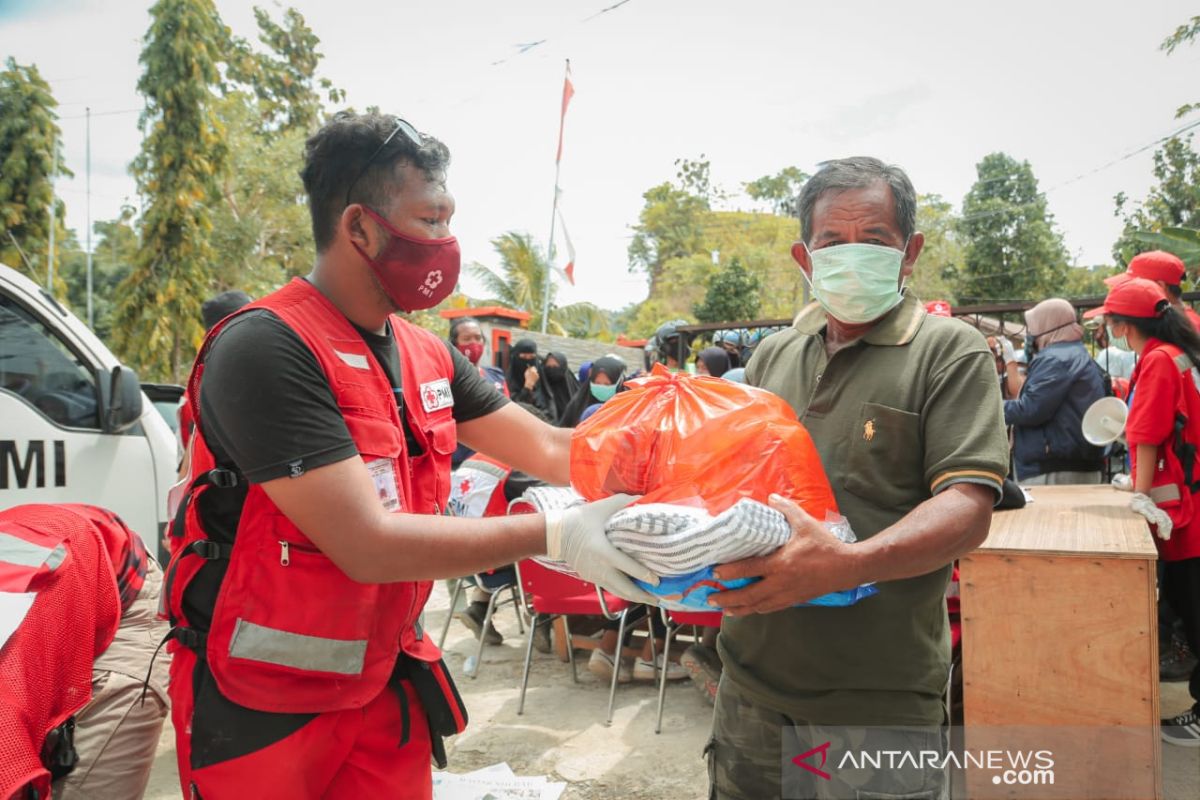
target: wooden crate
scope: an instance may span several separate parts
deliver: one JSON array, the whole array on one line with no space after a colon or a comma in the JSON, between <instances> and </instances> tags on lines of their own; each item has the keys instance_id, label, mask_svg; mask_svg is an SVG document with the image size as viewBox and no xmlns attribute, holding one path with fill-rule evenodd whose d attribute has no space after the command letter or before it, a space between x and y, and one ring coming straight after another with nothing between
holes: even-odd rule
<instances>
[{"instance_id":1,"label":"wooden crate","mask_svg":"<svg viewBox=\"0 0 1200 800\"><path fill-rule=\"evenodd\" d=\"M968 789L972 797L1038 797L1156 798L1161 796L1155 550L1145 522L1127 509L1129 495L1102 487L1033 487L1034 502L1024 509L995 513L987 542L960 562L963 645L964 712L968 747L1000 745L1005 736L997 727L1039 728L1034 737L1053 744L1062 757L1055 760L1056 786L1039 790L1026 786L1000 787L980 780L991 776L968 772Z\"/></svg>"}]
</instances>

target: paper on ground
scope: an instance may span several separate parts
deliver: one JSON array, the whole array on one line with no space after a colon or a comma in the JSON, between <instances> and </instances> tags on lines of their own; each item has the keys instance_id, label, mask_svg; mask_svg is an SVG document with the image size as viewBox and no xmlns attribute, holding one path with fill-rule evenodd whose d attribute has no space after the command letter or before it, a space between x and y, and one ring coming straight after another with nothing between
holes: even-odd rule
<instances>
[{"instance_id":1,"label":"paper on ground","mask_svg":"<svg viewBox=\"0 0 1200 800\"><path fill-rule=\"evenodd\" d=\"M433 800L559 800L565 789L566 783L548 781L545 776L523 777L515 775L507 763L500 763L466 774L457 774L446 772L433 772Z\"/></svg>"},{"instance_id":2,"label":"paper on ground","mask_svg":"<svg viewBox=\"0 0 1200 800\"><path fill-rule=\"evenodd\" d=\"M0 592L0 649L15 632L26 616L36 597L36 593L22 593Z\"/></svg>"}]
</instances>

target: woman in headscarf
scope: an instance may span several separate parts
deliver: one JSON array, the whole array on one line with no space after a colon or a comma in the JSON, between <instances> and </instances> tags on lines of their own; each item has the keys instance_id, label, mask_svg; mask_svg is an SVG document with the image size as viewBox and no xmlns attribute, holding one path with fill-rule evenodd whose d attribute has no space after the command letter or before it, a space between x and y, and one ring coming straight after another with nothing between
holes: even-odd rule
<instances>
[{"instance_id":1,"label":"woman in headscarf","mask_svg":"<svg viewBox=\"0 0 1200 800\"><path fill-rule=\"evenodd\" d=\"M1016 399L1004 400L1005 423L1014 427L1014 452L1015 478L1021 484L1092 484L1101 482L1103 450L1084 440L1081 423L1083 415L1092 404L1106 394L1101 370L1091 359L1082 341L1083 329L1077 322L1075 309L1067 300L1054 298L1042 302L1025 313L1028 365L1027 374Z\"/></svg>"},{"instance_id":2,"label":"woman in headscarf","mask_svg":"<svg viewBox=\"0 0 1200 800\"><path fill-rule=\"evenodd\" d=\"M548 352L543 361L541 386L546 402L548 417L553 420L559 420L578 388L578 381L575 375L571 372L567 358L564 354L557 352Z\"/></svg>"},{"instance_id":3,"label":"woman in headscarf","mask_svg":"<svg viewBox=\"0 0 1200 800\"><path fill-rule=\"evenodd\" d=\"M521 339L511 346L509 353L509 364L507 378L509 393L512 400L519 403L526 403L536 406L551 419L557 419L556 415L550 415L537 357L537 345L532 339Z\"/></svg>"},{"instance_id":4,"label":"woman in headscarf","mask_svg":"<svg viewBox=\"0 0 1200 800\"><path fill-rule=\"evenodd\" d=\"M598 406L612 397L622 386L626 365L623 360L615 356L606 356L592 362L587 382L579 386L557 423L559 427L574 428L583 418L585 411L589 411L592 406Z\"/></svg>"},{"instance_id":5,"label":"woman in headscarf","mask_svg":"<svg viewBox=\"0 0 1200 800\"><path fill-rule=\"evenodd\" d=\"M722 377L731 367L731 360L727 351L720 347L711 347L700 351L696 359L696 374L705 376Z\"/></svg>"}]
</instances>

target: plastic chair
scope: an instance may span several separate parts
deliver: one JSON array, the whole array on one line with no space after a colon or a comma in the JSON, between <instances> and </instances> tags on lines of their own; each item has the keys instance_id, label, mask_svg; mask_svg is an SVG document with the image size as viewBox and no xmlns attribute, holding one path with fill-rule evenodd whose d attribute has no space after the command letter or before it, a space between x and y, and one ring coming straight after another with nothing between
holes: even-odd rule
<instances>
[{"instance_id":1,"label":"plastic chair","mask_svg":"<svg viewBox=\"0 0 1200 800\"><path fill-rule=\"evenodd\" d=\"M627 616L632 604L576 577L554 571L533 560L523 560L516 565L522 602L530 615L529 630L517 715L523 712L532 659L534 632L537 625L551 623L555 617L563 617L568 644L569 660L573 681L578 682L576 666L570 644L570 632L567 615L601 615L610 620L618 620L618 650L611 683L606 725L611 725L620 668L620 647L624 640Z\"/></svg>"},{"instance_id":2,"label":"plastic chair","mask_svg":"<svg viewBox=\"0 0 1200 800\"><path fill-rule=\"evenodd\" d=\"M677 611L660 608L663 622L666 628L662 667L658 667L655 659L656 669L659 673L659 683L657 716L655 728L655 733L659 734L661 730L667 679L667 668L672 638L679 627L686 625L699 626L720 627L723 615L719 612Z\"/></svg>"},{"instance_id":3,"label":"plastic chair","mask_svg":"<svg viewBox=\"0 0 1200 800\"><path fill-rule=\"evenodd\" d=\"M508 566L484 573L477 573L470 577L457 579L451 596L449 610L438 641L438 648L442 648L464 587L470 581L490 593L488 604L480 632L477 637L477 647L473 664L468 662L465 672L472 679L476 678L482 662L485 635L496 611L503 605L512 604L517 610L517 620L519 633L523 635L525 630L518 594L516 572ZM508 590L509 596L504 598L504 590Z\"/></svg>"}]
</instances>

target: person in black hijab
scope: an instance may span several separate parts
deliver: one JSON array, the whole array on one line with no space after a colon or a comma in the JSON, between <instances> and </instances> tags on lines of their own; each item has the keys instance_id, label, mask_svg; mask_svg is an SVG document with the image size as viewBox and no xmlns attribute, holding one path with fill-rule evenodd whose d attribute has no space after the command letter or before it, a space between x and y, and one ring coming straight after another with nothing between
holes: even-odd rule
<instances>
[{"instance_id":1,"label":"person in black hijab","mask_svg":"<svg viewBox=\"0 0 1200 800\"><path fill-rule=\"evenodd\" d=\"M557 422L558 427L573 428L578 425L585 410L591 406L601 404L609 399L622 388L626 365L624 361L614 356L605 356L592 363L587 382L580 385Z\"/></svg>"},{"instance_id":2,"label":"person in black hijab","mask_svg":"<svg viewBox=\"0 0 1200 800\"><path fill-rule=\"evenodd\" d=\"M535 405L546 414L547 410L541 397L541 376L537 354L537 344L529 339L520 339L510 348L507 381L511 399L515 402Z\"/></svg>"},{"instance_id":3,"label":"person in black hijab","mask_svg":"<svg viewBox=\"0 0 1200 800\"><path fill-rule=\"evenodd\" d=\"M713 347L702 350L696 358L697 375L708 375L714 377L722 377L731 367L731 360L729 355L722 347Z\"/></svg>"},{"instance_id":4,"label":"person in black hijab","mask_svg":"<svg viewBox=\"0 0 1200 800\"><path fill-rule=\"evenodd\" d=\"M546 398L549 419L559 420L578 388L578 380L570 370L568 360L564 354L550 351L543 360L541 385L543 394Z\"/></svg>"}]
</instances>

